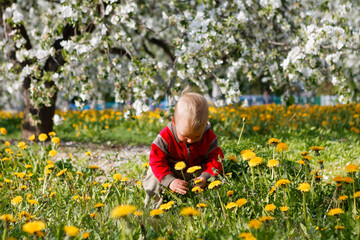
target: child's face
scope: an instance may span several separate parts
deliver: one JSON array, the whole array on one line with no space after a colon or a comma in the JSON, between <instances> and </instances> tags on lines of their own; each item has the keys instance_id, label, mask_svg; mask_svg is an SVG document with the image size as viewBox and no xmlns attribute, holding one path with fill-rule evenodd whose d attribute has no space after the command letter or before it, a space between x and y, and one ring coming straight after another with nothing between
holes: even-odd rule
<instances>
[{"instance_id":1,"label":"child's face","mask_svg":"<svg viewBox=\"0 0 360 240\"><path fill-rule=\"evenodd\" d=\"M176 130L176 132L178 139L182 142L190 144L193 143L200 141L202 137L204 129L202 129L195 131L190 129L186 126L187 124L182 121L180 121L176 124L175 125L175 120L172 116L172 123Z\"/></svg>"}]
</instances>

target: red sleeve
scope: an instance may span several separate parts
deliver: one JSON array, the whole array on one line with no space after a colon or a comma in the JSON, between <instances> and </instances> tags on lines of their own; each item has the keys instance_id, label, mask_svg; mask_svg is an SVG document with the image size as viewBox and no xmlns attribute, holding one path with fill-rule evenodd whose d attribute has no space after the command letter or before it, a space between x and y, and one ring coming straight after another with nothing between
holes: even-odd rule
<instances>
[{"instance_id":1,"label":"red sleeve","mask_svg":"<svg viewBox=\"0 0 360 240\"><path fill-rule=\"evenodd\" d=\"M150 155L149 164L156 178L161 182L162 178L167 175L172 173L168 165L167 159L167 155L164 151L160 149L161 148L154 143L153 142L151 149Z\"/></svg>"}]
</instances>

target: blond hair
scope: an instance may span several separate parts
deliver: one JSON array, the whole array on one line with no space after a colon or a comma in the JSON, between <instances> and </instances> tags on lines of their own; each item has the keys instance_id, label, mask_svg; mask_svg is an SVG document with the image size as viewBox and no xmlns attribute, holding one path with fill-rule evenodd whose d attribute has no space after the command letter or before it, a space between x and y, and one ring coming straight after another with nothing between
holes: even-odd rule
<instances>
[{"instance_id":1,"label":"blond hair","mask_svg":"<svg viewBox=\"0 0 360 240\"><path fill-rule=\"evenodd\" d=\"M197 93L191 92L187 92L182 95L178 101L175 106L175 112L174 114L175 118L175 122L181 115L181 120L186 121L188 127L192 130L203 130L208 122L209 116L208 104L204 96Z\"/></svg>"}]
</instances>

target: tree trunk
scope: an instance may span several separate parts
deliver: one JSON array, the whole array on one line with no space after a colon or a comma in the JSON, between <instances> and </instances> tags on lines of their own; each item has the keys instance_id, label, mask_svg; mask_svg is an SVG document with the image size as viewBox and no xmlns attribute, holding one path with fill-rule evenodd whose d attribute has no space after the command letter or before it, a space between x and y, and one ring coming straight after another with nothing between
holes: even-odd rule
<instances>
[{"instance_id":1,"label":"tree trunk","mask_svg":"<svg viewBox=\"0 0 360 240\"><path fill-rule=\"evenodd\" d=\"M53 130L53 118L55 111L55 107L57 96L57 92L52 96L51 101L51 107L46 107L44 106L39 109L34 108L34 107L31 103L29 90L31 81L28 76L24 81L22 90L24 106L24 116L22 134L22 139L27 140L32 134L37 136L41 133L45 133L47 134ZM52 85L54 84L52 81Z\"/></svg>"}]
</instances>

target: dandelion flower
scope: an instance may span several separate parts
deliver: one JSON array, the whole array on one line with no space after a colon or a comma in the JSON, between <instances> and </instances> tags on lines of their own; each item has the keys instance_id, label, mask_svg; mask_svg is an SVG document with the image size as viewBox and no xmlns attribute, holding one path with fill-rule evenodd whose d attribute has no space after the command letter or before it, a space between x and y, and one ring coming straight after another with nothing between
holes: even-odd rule
<instances>
[{"instance_id":1,"label":"dandelion flower","mask_svg":"<svg viewBox=\"0 0 360 240\"><path fill-rule=\"evenodd\" d=\"M185 162L181 161L175 164L175 170L181 171L182 170L186 167L186 166Z\"/></svg>"},{"instance_id":2,"label":"dandelion flower","mask_svg":"<svg viewBox=\"0 0 360 240\"><path fill-rule=\"evenodd\" d=\"M284 212L288 211L289 208L286 206L281 206L280 209L280 211Z\"/></svg>"},{"instance_id":3,"label":"dandelion flower","mask_svg":"<svg viewBox=\"0 0 360 240\"><path fill-rule=\"evenodd\" d=\"M13 216L14 215L8 214L2 214L4 215L0 215L0 220L1 220L5 222L14 222L15 220Z\"/></svg>"},{"instance_id":4,"label":"dandelion flower","mask_svg":"<svg viewBox=\"0 0 360 240\"><path fill-rule=\"evenodd\" d=\"M67 170L67 168L64 169L60 171L60 172L56 174L57 177L63 175Z\"/></svg>"},{"instance_id":5,"label":"dandelion flower","mask_svg":"<svg viewBox=\"0 0 360 240\"><path fill-rule=\"evenodd\" d=\"M238 207L242 207L244 205L248 202L245 198L241 198L237 200L236 203Z\"/></svg>"},{"instance_id":6,"label":"dandelion flower","mask_svg":"<svg viewBox=\"0 0 360 240\"><path fill-rule=\"evenodd\" d=\"M259 220L257 219L254 219L250 221L249 222L248 224L249 228L258 229L264 224Z\"/></svg>"},{"instance_id":7,"label":"dandelion flower","mask_svg":"<svg viewBox=\"0 0 360 240\"><path fill-rule=\"evenodd\" d=\"M199 203L195 206L199 208L203 208L207 207L207 204L203 203Z\"/></svg>"},{"instance_id":8,"label":"dandelion flower","mask_svg":"<svg viewBox=\"0 0 360 240\"><path fill-rule=\"evenodd\" d=\"M91 169L98 169L100 167L96 165L89 165L88 167Z\"/></svg>"},{"instance_id":9,"label":"dandelion flower","mask_svg":"<svg viewBox=\"0 0 360 240\"><path fill-rule=\"evenodd\" d=\"M125 217L131 214L136 210L136 206L132 205L122 205L115 208L111 211L111 217L114 218L120 218Z\"/></svg>"},{"instance_id":10,"label":"dandelion flower","mask_svg":"<svg viewBox=\"0 0 360 240\"><path fill-rule=\"evenodd\" d=\"M277 167L278 166L280 162L274 159L272 159L268 161L267 166L267 167L272 168Z\"/></svg>"},{"instance_id":11,"label":"dandelion flower","mask_svg":"<svg viewBox=\"0 0 360 240\"><path fill-rule=\"evenodd\" d=\"M82 235L82 239L87 239L90 235L90 233L88 232L84 232Z\"/></svg>"},{"instance_id":12,"label":"dandelion flower","mask_svg":"<svg viewBox=\"0 0 360 240\"><path fill-rule=\"evenodd\" d=\"M56 133L52 131L53 132L49 132L48 135L51 136L55 136L56 134Z\"/></svg>"},{"instance_id":13,"label":"dandelion flower","mask_svg":"<svg viewBox=\"0 0 360 240\"><path fill-rule=\"evenodd\" d=\"M340 225L336 225L334 228L337 230L345 229L345 227Z\"/></svg>"},{"instance_id":14,"label":"dandelion flower","mask_svg":"<svg viewBox=\"0 0 360 240\"><path fill-rule=\"evenodd\" d=\"M187 169L187 173L193 173L203 168L200 166L194 166L192 167L191 167Z\"/></svg>"},{"instance_id":15,"label":"dandelion flower","mask_svg":"<svg viewBox=\"0 0 360 240\"><path fill-rule=\"evenodd\" d=\"M35 135L31 135L29 138L30 141L34 141L35 139Z\"/></svg>"},{"instance_id":16,"label":"dandelion flower","mask_svg":"<svg viewBox=\"0 0 360 240\"><path fill-rule=\"evenodd\" d=\"M22 226L22 230L25 232L30 233L28 234L33 234L42 230L45 229L46 226L44 222L40 221L35 221L26 223Z\"/></svg>"},{"instance_id":17,"label":"dandelion flower","mask_svg":"<svg viewBox=\"0 0 360 240\"><path fill-rule=\"evenodd\" d=\"M7 130L5 128L1 127L0 129L0 133L3 135L6 135L7 134Z\"/></svg>"},{"instance_id":18,"label":"dandelion flower","mask_svg":"<svg viewBox=\"0 0 360 240\"><path fill-rule=\"evenodd\" d=\"M282 179L278 180L275 184L275 186L276 188L280 186L285 187L289 184L291 183L291 181L287 179Z\"/></svg>"},{"instance_id":19,"label":"dandelion flower","mask_svg":"<svg viewBox=\"0 0 360 240\"><path fill-rule=\"evenodd\" d=\"M59 144L60 143L60 139L57 137L53 137L51 140L51 142L55 144Z\"/></svg>"},{"instance_id":20,"label":"dandelion flower","mask_svg":"<svg viewBox=\"0 0 360 240\"><path fill-rule=\"evenodd\" d=\"M80 233L79 228L78 228L74 226L64 226L64 230L68 236L69 235L70 237L74 237L76 236Z\"/></svg>"},{"instance_id":21,"label":"dandelion flower","mask_svg":"<svg viewBox=\"0 0 360 240\"><path fill-rule=\"evenodd\" d=\"M49 156L52 157L56 156L57 152L56 150L50 150L49 152Z\"/></svg>"},{"instance_id":22,"label":"dandelion flower","mask_svg":"<svg viewBox=\"0 0 360 240\"><path fill-rule=\"evenodd\" d=\"M220 185L221 185L222 182L220 180L216 180L212 182L208 185L208 189L212 189Z\"/></svg>"},{"instance_id":23,"label":"dandelion flower","mask_svg":"<svg viewBox=\"0 0 360 240\"><path fill-rule=\"evenodd\" d=\"M247 161L251 159L257 155L252 151L250 150L244 150L241 152L241 156L244 161Z\"/></svg>"},{"instance_id":24,"label":"dandelion flower","mask_svg":"<svg viewBox=\"0 0 360 240\"><path fill-rule=\"evenodd\" d=\"M300 153L300 155L305 156L309 155L310 153L306 151L304 151Z\"/></svg>"},{"instance_id":25,"label":"dandelion flower","mask_svg":"<svg viewBox=\"0 0 360 240\"><path fill-rule=\"evenodd\" d=\"M32 205L33 205L37 204L38 206L39 202L37 200L33 199L28 199L27 201Z\"/></svg>"},{"instance_id":26,"label":"dandelion flower","mask_svg":"<svg viewBox=\"0 0 360 240\"><path fill-rule=\"evenodd\" d=\"M277 207L273 204L268 204L265 206L265 210L268 211L274 211Z\"/></svg>"},{"instance_id":27,"label":"dandelion flower","mask_svg":"<svg viewBox=\"0 0 360 240\"><path fill-rule=\"evenodd\" d=\"M343 201L349 198L348 197L347 195L342 195L340 196L339 197L339 201Z\"/></svg>"},{"instance_id":28,"label":"dandelion flower","mask_svg":"<svg viewBox=\"0 0 360 240\"><path fill-rule=\"evenodd\" d=\"M344 211L340 208L333 208L335 209L330 209L328 213L329 216L334 216L344 213Z\"/></svg>"},{"instance_id":29,"label":"dandelion flower","mask_svg":"<svg viewBox=\"0 0 360 240\"><path fill-rule=\"evenodd\" d=\"M345 171L349 173L351 173L358 172L359 170L359 166L355 164L349 164L345 167Z\"/></svg>"},{"instance_id":30,"label":"dandelion flower","mask_svg":"<svg viewBox=\"0 0 360 240\"><path fill-rule=\"evenodd\" d=\"M120 174L114 174L113 177L114 180L117 181L121 181L122 177L122 175Z\"/></svg>"},{"instance_id":31,"label":"dandelion flower","mask_svg":"<svg viewBox=\"0 0 360 240\"><path fill-rule=\"evenodd\" d=\"M200 215L200 212L194 208L190 207L185 207L180 211L180 215L185 216L196 216Z\"/></svg>"},{"instance_id":32,"label":"dandelion flower","mask_svg":"<svg viewBox=\"0 0 360 240\"><path fill-rule=\"evenodd\" d=\"M23 198L21 196L17 196L13 198L11 202L13 205L16 205L22 202Z\"/></svg>"},{"instance_id":33,"label":"dandelion flower","mask_svg":"<svg viewBox=\"0 0 360 240\"><path fill-rule=\"evenodd\" d=\"M203 189L198 186L194 186L196 187L193 187L191 191L196 193L200 193L203 192Z\"/></svg>"},{"instance_id":34,"label":"dandelion flower","mask_svg":"<svg viewBox=\"0 0 360 240\"><path fill-rule=\"evenodd\" d=\"M283 152L288 150L288 147L286 143L280 142L282 143L280 143L276 146L276 150L279 152Z\"/></svg>"},{"instance_id":35,"label":"dandelion flower","mask_svg":"<svg viewBox=\"0 0 360 240\"><path fill-rule=\"evenodd\" d=\"M47 140L48 136L46 134L42 133L38 136L38 140L42 142L46 140Z\"/></svg>"},{"instance_id":36,"label":"dandelion flower","mask_svg":"<svg viewBox=\"0 0 360 240\"><path fill-rule=\"evenodd\" d=\"M342 176L337 176L333 178L334 181L339 183L340 182L342 181Z\"/></svg>"},{"instance_id":37,"label":"dandelion flower","mask_svg":"<svg viewBox=\"0 0 360 240\"><path fill-rule=\"evenodd\" d=\"M99 208L104 206L106 205L102 203L98 203L94 205L94 208Z\"/></svg>"},{"instance_id":38,"label":"dandelion flower","mask_svg":"<svg viewBox=\"0 0 360 240\"><path fill-rule=\"evenodd\" d=\"M240 235L237 237L242 238L246 240L254 240L258 239L256 237L251 234L253 233L247 233L243 232L245 233L238 234Z\"/></svg>"},{"instance_id":39,"label":"dandelion flower","mask_svg":"<svg viewBox=\"0 0 360 240\"><path fill-rule=\"evenodd\" d=\"M354 183L354 179L350 177L343 177L342 180L342 182L347 183Z\"/></svg>"},{"instance_id":40,"label":"dandelion flower","mask_svg":"<svg viewBox=\"0 0 360 240\"><path fill-rule=\"evenodd\" d=\"M305 165L305 163L302 159L296 162L300 163L298 164Z\"/></svg>"},{"instance_id":41,"label":"dandelion flower","mask_svg":"<svg viewBox=\"0 0 360 240\"><path fill-rule=\"evenodd\" d=\"M262 164L263 162L263 158L259 157L252 157L254 158L250 159L248 163L250 167L255 167Z\"/></svg>"},{"instance_id":42,"label":"dandelion flower","mask_svg":"<svg viewBox=\"0 0 360 240\"><path fill-rule=\"evenodd\" d=\"M274 217L270 216L261 216L263 217L259 217L259 219L261 222L265 222L270 221L276 219Z\"/></svg>"},{"instance_id":43,"label":"dandelion flower","mask_svg":"<svg viewBox=\"0 0 360 240\"><path fill-rule=\"evenodd\" d=\"M280 142L281 141L275 138L272 138L268 140L268 145L275 146L277 146Z\"/></svg>"},{"instance_id":44,"label":"dandelion flower","mask_svg":"<svg viewBox=\"0 0 360 240\"><path fill-rule=\"evenodd\" d=\"M360 191L356 191L358 192L355 192L353 197L356 198L360 197Z\"/></svg>"},{"instance_id":45,"label":"dandelion flower","mask_svg":"<svg viewBox=\"0 0 360 240\"><path fill-rule=\"evenodd\" d=\"M147 168L150 166L149 163L144 163L143 162L142 167Z\"/></svg>"},{"instance_id":46,"label":"dandelion flower","mask_svg":"<svg viewBox=\"0 0 360 240\"><path fill-rule=\"evenodd\" d=\"M167 210L171 209L173 205L168 203L164 203L166 204L161 204L159 208L161 210Z\"/></svg>"},{"instance_id":47,"label":"dandelion flower","mask_svg":"<svg viewBox=\"0 0 360 240\"><path fill-rule=\"evenodd\" d=\"M311 187L309 183L300 183L298 187L297 188L298 190L304 193L307 192L309 192Z\"/></svg>"},{"instance_id":48,"label":"dandelion flower","mask_svg":"<svg viewBox=\"0 0 360 240\"><path fill-rule=\"evenodd\" d=\"M231 202L227 204L225 208L228 209L232 209L236 207L238 207L238 206L235 202Z\"/></svg>"},{"instance_id":49,"label":"dandelion flower","mask_svg":"<svg viewBox=\"0 0 360 240\"><path fill-rule=\"evenodd\" d=\"M155 209L151 211L150 212L150 216L156 216L160 215L164 213L164 211L160 209Z\"/></svg>"},{"instance_id":50,"label":"dandelion flower","mask_svg":"<svg viewBox=\"0 0 360 240\"><path fill-rule=\"evenodd\" d=\"M132 213L136 216L142 216L143 214L143 212L141 211L134 211L134 213Z\"/></svg>"},{"instance_id":51,"label":"dandelion flower","mask_svg":"<svg viewBox=\"0 0 360 240\"><path fill-rule=\"evenodd\" d=\"M228 196L232 196L234 193L235 192L231 190L227 192L226 195Z\"/></svg>"},{"instance_id":52,"label":"dandelion flower","mask_svg":"<svg viewBox=\"0 0 360 240\"><path fill-rule=\"evenodd\" d=\"M237 156L231 155L230 156L229 155L227 159L230 161L237 162L238 162L237 158L235 157Z\"/></svg>"}]
</instances>

